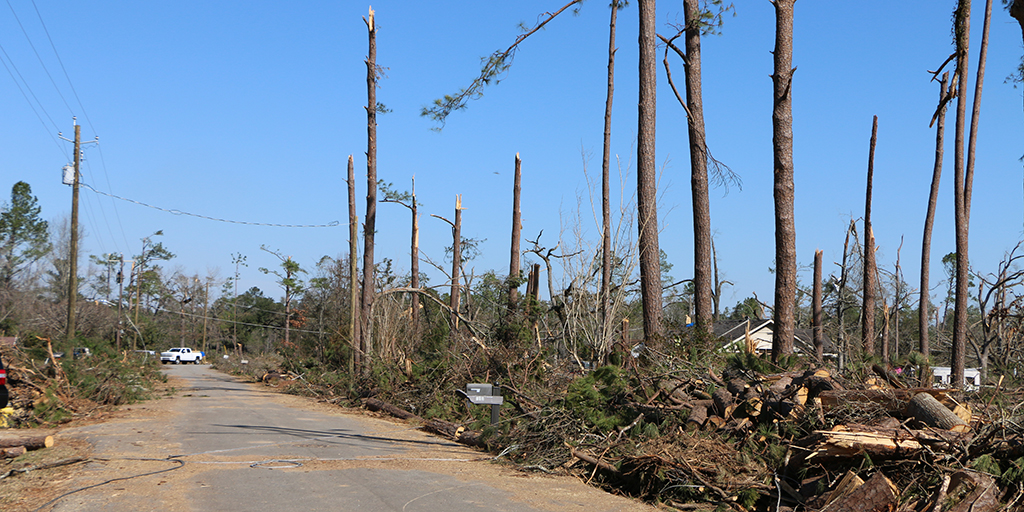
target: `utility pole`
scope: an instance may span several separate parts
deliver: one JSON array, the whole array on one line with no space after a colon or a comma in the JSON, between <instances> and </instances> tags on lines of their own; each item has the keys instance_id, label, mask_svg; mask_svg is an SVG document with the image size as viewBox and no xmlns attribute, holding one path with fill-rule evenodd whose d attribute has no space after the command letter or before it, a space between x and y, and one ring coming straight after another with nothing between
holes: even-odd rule
<instances>
[{"instance_id":1,"label":"utility pole","mask_svg":"<svg viewBox=\"0 0 1024 512\"><path fill-rule=\"evenodd\" d=\"M210 281L207 279L204 299L203 322L202 350L205 355L207 347L207 326L208 310L209 302L208 304Z\"/></svg>"},{"instance_id":2,"label":"utility pole","mask_svg":"<svg viewBox=\"0 0 1024 512\"><path fill-rule=\"evenodd\" d=\"M73 117L74 128L75 132L73 142L58 134L62 139L74 143L74 172L72 198L72 208L70 232L70 239L68 261L69 268L68 287L68 308L66 328L66 341L70 347L75 335L75 314L77 294L78 220L78 205L80 178L80 162L81 150L80 127L77 123L77 119ZM90 142L98 142L98 136L95 141Z\"/></svg>"},{"instance_id":3,"label":"utility pole","mask_svg":"<svg viewBox=\"0 0 1024 512\"><path fill-rule=\"evenodd\" d=\"M134 276L136 287L135 313L134 324L136 327L138 324L138 320L140 297L141 266L139 274L136 274L135 269L135 261L132 260L131 274ZM136 343L139 335L133 335L132 351L137 347Z\"/></svg>"},{"instance_id":4,"label":"utility pole","mask_svg":"<svg viewBox=\"0 0 1024 512\"><path fill-rule=\"evenodd\" d=\"M116 342L117 350L120 354L121 348L122 326L123 285L123 270L124 264L123 253L120 256L120 264L119 271L117 275L117 282L119 286L118 317L116 335Z\"/></svg>"}]
</instances>

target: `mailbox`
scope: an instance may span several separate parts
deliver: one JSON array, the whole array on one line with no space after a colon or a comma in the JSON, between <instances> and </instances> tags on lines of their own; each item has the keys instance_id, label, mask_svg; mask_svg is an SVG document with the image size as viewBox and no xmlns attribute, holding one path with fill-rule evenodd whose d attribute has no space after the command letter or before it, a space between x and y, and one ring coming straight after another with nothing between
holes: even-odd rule
<instances>
[{"instance_id":1,"label":"mailbox","mask_svg":"<svg viewBox=\"0 0 1024 512\"><path fill-rule=\"evenodd\" d=\"M490 384L483 384L475 383L466 385L466 394L467 398L472 404L479 405L501 405L503 402L503 397L499 395L494 395L494 387Z\"/></svg>"},{"instance_id":2,"label":"mailbox","mask_svg":"<svg viewBox=\"0 0 1024 512\"><path fill-rule=\"evenodd\" d=\"M495 425L498 421L500 407L503 402L503 398L500 394L500 387L485 383L472 383L466 385L465 396L470 403L474 405L491 405L491 423Z\"/></svg>"}]
</instances>

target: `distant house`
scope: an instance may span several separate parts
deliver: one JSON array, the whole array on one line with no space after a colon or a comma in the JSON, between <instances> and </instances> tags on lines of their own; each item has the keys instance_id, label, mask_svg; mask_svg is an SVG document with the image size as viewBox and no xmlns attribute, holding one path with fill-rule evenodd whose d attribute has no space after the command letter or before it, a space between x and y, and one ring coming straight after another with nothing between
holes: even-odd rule
<instances>
[{"instance_id":1,"label":"distant house","mask_svg":"<svg viewBox=\"0 0 1024 512\"><path fill-rule=\"evenodd\" d=\"M714 328L715 335L723 341L723 349L730 352L741 352L746 351L748 336L756 354L771 354L774 334L774 321L770 319L743 320L721 320L715 323ZM794 352L802 354L815 354L812 329L796 329L794 333ZM824 358L838 358L838 351L826 335L823 345Z\"/></svg>"},{"instance_id":2,"label":"distant house","mask_svg":"<svg viewBox=\"0 0 1024 512\"><path fill-rule=\"evenodd\" d=\"M946 388L950 387L950 383L952 371L952 367L941 367L937 366L931 368L933 377L933 386L942 388ZM981 384L981 373L979 369L975 368L964 368L964 385L965 389L977 389Z\"/></svg>"}]
</instances>

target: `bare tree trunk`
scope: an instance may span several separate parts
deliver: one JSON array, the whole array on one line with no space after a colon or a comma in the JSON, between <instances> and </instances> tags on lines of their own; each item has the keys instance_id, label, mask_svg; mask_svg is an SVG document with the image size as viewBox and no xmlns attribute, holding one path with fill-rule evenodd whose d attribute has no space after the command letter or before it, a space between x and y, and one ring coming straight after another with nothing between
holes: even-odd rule
<instances>
[{"instance_id":1,"label":"bare tree trunk","mask_svg":"<svg viewBox=\"0 0 1024 512\"><path fill-rule=\"evenodd\" d=\"M968 68L970 17L970 0L959 0L954 27L956 36L959 95L957 112L956 143L955 214L957 259L956 278L956 295L954 307L954 327L951 360L951 380L957 389L963 386L968 324L969 274L968 240L975 146L978 126L991 12L991 0L986 1L981 48L979 54L979 68L977 73L968 146L966 152L966 168L963 167L963 135L966 113L965 104Z\"/></svg>"},{"instance_id":2,"label":"bare tree trunk","mask_svg":"<svg viewBox=\"0 0 1024 512\"><path fill-rule=\"evenodd\" d=\"M720 313L720 301L722 293L722 289L725 284L734 284L730 281L720 279L717 263L717 253L714 242L714 238L712 235L711 242L711 251L713 268L714 284L714 288L712 297L713 301L713 321L717 323Z\"/></svg>"},{"instance_id":3,"label":"bare tree trunk","mask_svg":"<svg viewBox=\"0 0 1024 512\"><path fill-rule=\"evenodd\" d=\"M844 239L844 245L840 270L840 277L837 286L838 292L838 299L836 302L836 316L838 320L838 335L841 353L840 364L841 370L845 365L845 360L848 355L847 337L845 317L846 309L846 289L849 277L848 258L850 253L849 248L850 235L855 229L855 220L851 219L849 226Z\"/></svg>"},{"instance_id":4,"label":"bare tree trunk","mask_svg":"<svg viewBox=\"0 0 1024 512\"><path fill-rule=\"evenodd\" d=\"M796 291L796 237L794 213L794 182L791 84L795 70L792 65L793 13L795 0L775 0L776 20L776 36L774 53L773 92L773 124L774 190L776 243L776 272L774 314L775 327L772 351L772 361L778 361L779 357L792 354L795 323L794 319Z\"/></svg>"},{"instance_id":5,"label":"bare tree trunk","mask_svg":"<svg viewBox=\"0 0 1024 512\"><path fill-rule=\"evenodd\" d=\"M419 235L418 208L415 190L415 176L412 180L411 204L409 206L411 211L412 219L411 250L411 269L410 286L413 288L419 288L420 284L419 277ZM420 297L418 293L412 293L412 332L413 340L418 342L420 338Z\"/></svg>"},{"instance_id":6,"label":"bare tree trunk","mask_svg":"<svg viewBox=\"0 0 1024 512\"><path fill-rule=\"evenodd\" d=\"M822 271L823 251L816 249L814 260L812 295L812 329L813 343L815 351L815 356L819 364L823 364L823 341L824 339L823 332L822 290Z\"/></svg>"},{"instance_id":7,"label":"bare tree trunk","mask_svg":"<svg viewBox=\"0 0 1024 512\"><path fill-rule=\"evenodd\" d=\"M661 338L663 332L662 319L662 287L660 279L660 261L657 203L657 187L655 143L656 101L656 0L639 0L639 46L640 50L639 65L639 87L637 149L638 153L637 172L638 239L641 294L645 341Z\"/></svg>"},{"instance_id":8,"label":"bare tree trunk","mask_svg":"<svg viewBox=\"0 0 1024 512\"><path fill-rule=\"evenodd\" d=\"M707 332L711 331L713 321L712 286L711 225L705 130L702 103L700 25L700 12L698 0L683 0L684 9L686 64L684 68L686 81L686 98L688 109L688 127L691 167L691 184L694 236L694 287L695 321L697 328Z\"/></svg>"},{"instance_id":9,"label":"bare tree trunk","mask_svg":"<svg viewBox=\"0 0 1024 512\"><path fill-rule=\"evenodd\" d=\"M871 207L873 176L873 164L875 148L877 137L877 116L874 116L869 149L864 222L865 240L863 251L863 301L861 318L862 328L862 344L864 353L869 356L875 356L875 297L876 289L874 284L876 268L873 229L871 221Z\"/></svg>"},{"instance_id":10,"label":"bare tree trunk","mask_svg":"<svg viewBox=\"0 0 1024 512\"><path fill-rule=\"evenodd\" d=\"M509 283L509 309L514 311L518 297L518 284L521 272L520 265L521 250L520 246L521 238L521 212L520 208L521 188L521 160L518 152L515 159L513 198L512 229L511 249L509 273L508 277Z\"/></svg>"},{"instance_id":11,"label":"bare tree trunk","mask_svg":"<svg viewBox=\"0 0 1024 512\"><path fill-rule=\"evenodd\" d=\"M367 202L364 227L364 253L361 307L362 306L360 337L360 346L362 353L362 372L368 371L372 363L372 333L370 329L371 321L370 316L375 284L374 245L377 175L376 168L376 114L377 110L376 91L377 76L376 71L376 37L374 18L374 11L370 8L368 19L364 18L368 28L369 44L368 56L366 61L367 74L368 103L366 108L368 141L367 158Z\"/></svg>"},{"instance_id":12,"label":"bare tree trunk","mask_svg":"<svg viewBox=\"0 0 1024 512\"><path fill-rule=\"evenodd\" d=\"M956 261L953 338L951 350L951 384L957 388L962 387L965 363L968 297L968 284L967 235L968 231L966 222L964 196L964 137L966 113L966 104L970 16L970 0L959 0L954 22L954 31L956 38L958 96L955 125L954 186L956 251L957 257Z\"/></svg>"},{"instance_id":13,"label":"bare tree trunk","mask_svg":"<svg viewBox=\"0 0 1024 512\"><path fill-rule=\"evenodd\" d=\"M460 286L461 248L461 196L457 196L453 228L453 264L451 278L450 307L452 311L452 323L453 335L458 331L458 314L460 302Z\"/></svg>"},{"instance_id":14,"label":"bare tree trunk","mask_svg":"<svg viewBox=\"0 0 1024 512\"><path fill-rule=\"evenodd\" d=\"M350 335L352 355L349 360L349 371L351 375L356 368L361 367L361 356L359 330L361 321L357 321L360 315L358 279L358 218L356 214L355 184L354 177L354 163L352 155L348 157L348 192L349 214L349 276L350 298Z\"/></svg>"},{"instance_id":15,"label":"bare tree trunk","mask_svg":"<svg viewBox=\"0 0 1024 512\"><path fill-rule=\"evenodd\" d=\"M285 347L290 346L290 320L291 310L292 288L290 284L292 277L292 271L290 266L286 264L285 269L286 274L285 285ZM290 255L287 259L290 261Z\"/></svg>"},{"instance_id":16,"label":"bare tree trunk","mask_svg":"<svg viewBox=\"0 0 1024 512\"><path fill-rule=\"evenodd\" d=\"M610 161L611 121L614 87L615 40L617 12L620 7L619 0L612 0L609 30L608 67L606 100L604 118L604 132L602 166L602 274L600 303L602 346L610 347L611 343L604 343L606 337L611 334L609 315L612 257L612 249L610 203Z\"/></svg>"},{"instance_id":17,"label":"bare tree trunk","mask_svg":"<svg viewBox=\"0 0 1024 512\"><path fill-rule=\"evenodd\" d=\"M945 115L948 102L951 98L953 90L947 90L949 73L945 72L941 78L939 100L935 116L936 124L936 145L932 180L923 234L921 265L919 309L919 350L926 358L930 357L929 329L930 287L930 261L931 239L933 228L935 211L937 206L943 159Z\"/></svg>"}]
</instances>

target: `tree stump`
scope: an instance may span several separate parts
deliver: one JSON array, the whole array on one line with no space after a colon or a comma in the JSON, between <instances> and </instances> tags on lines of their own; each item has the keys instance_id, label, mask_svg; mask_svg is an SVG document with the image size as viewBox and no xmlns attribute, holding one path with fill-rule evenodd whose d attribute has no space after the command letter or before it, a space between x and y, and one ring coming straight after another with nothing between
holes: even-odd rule
<instances>
[{"instance_id":1,"label":"tree stump","mask_svg":"<svg viewBox=\"0 0 1024 512\"><path fill-rule=\"evenodd\" d=\"M898 491L893 483L879 471L862 485L851 491L845 496L836 500L824 509L830 512L888 512L894 510L898 502Z\"/></svg>"}]
</instances>

